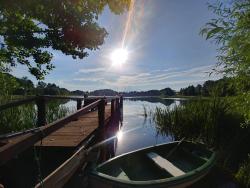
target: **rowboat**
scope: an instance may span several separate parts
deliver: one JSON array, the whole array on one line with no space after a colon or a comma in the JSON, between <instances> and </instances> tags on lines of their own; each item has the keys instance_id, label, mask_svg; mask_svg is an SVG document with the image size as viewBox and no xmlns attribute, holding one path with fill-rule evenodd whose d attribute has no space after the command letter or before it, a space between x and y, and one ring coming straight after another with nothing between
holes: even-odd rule
<instances>
[{"instance_id":1,"label":"rowboat","mask_svg":"<svg viewBox=\"0 0 250 188\"><path fill-rule=\"evenodd\" d=\"M205 145L187 141L176 141L169 143L163 144L145 148L131 152L118 156L92 168L89 174L89 183L90 187L100 187L109 188L113 187L117 188L132 187L147 187L158 188L167 187L176 188L187 187L205 176L215 164L216 153L211 150L207 149Z\"/></svg>"}]
</instances>

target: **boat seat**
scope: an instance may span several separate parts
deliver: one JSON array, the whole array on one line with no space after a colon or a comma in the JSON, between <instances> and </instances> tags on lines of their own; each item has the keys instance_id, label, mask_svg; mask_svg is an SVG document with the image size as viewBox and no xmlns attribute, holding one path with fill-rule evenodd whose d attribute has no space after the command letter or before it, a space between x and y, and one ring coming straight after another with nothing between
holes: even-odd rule
<instances>
[{"instance_id":1,"label":"boat seat","mask_svg":"<svg viewBox=\"0 0 250 188\"><path fill-rule=\"evenodd\" d=\"M156 165L161 168L165 170L171 174L171 175L175 177L180 176L185 174L186 173L182 171L182 170L178 168L172 163L166 159L162 157L156 153L153 152L147 153L147 156L152 160L153 160Z\"/></svg>"},{"instance_id":2,"label":"boat seat","mask_svg":"<svg viewBox=\"0 0 250 188\"><path fill-rule=\"evenodd\" d=\"M120 172L121 171L117 177L118 179L129 180L130 180L126 173L120 168Z\"/></svg>"}]
</instances>

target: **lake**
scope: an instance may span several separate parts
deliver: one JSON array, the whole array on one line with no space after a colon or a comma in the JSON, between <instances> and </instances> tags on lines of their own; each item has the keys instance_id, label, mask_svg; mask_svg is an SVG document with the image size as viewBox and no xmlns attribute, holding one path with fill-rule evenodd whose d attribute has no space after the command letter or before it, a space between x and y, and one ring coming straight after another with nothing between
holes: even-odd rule
<instances>
[{"instance_id":1,"label":"lake","mask_svg":"<svg viewBox=\"0 0 250 188\"><path fill-rule=\"evenodd\" d=\"M123 120L120 126L120 129L118 133L113 133L118 135L116 145L115 151L115 155L119 155L128 152L138 149L159 144L168 142L173 141L173 137L162 135L157 132L156 126L154 122L149 116L145 117L144 114L144 106L147 110L147 112L152 111L157 107L163 108L168 107L172 108L176 105L180 105L184 100L179 98L171 99L163 99L156 97L147 97L143 98L124 98L123 113ZM76 101L69 101L62 105L67 107L71 112L76 110Z\"/></svg>"},{"instance_id":2,"label":"lake","mask_svg":"<svg viewBox=\"0 0 250 188\"><path fill-rule=\"evenodd\" d=\"M189 100L177 98L168 98L164 99L158 98L124 98L123 115L123 121L120 129L117 134L117 139L115 143L114 154L115 156L132 151L146 147L169 142L174 141L174 138L168 135L162 135L157 132L156 124L152 120L149 115L145 118L144 111L144 106L148 112L151 110L153 111L156 107L160 107L164 108L167 107L172 108L175 106L181 105ZM215 187L222 188L226 187L235 188L239 187L233 180L229 175L219 168L215 167L207 176L191 186L193 188L201 188L199 187L208 188Z\"/></svg>"},{"instance_id":3,"label":"lake","mask_svg":"<svg viewBox=\"0 0 250 188\"><path fill-rule=\"evenodd\" d=\"M121 128L118 133L117 146L116 150L115 155L117 155L145 147L173 141L173 138L169 136L160 135L157 131L155 123L152 120L149 115L145 118L144 111L144 106L147 110L147 114L150 110L154 110L157 107L161 107L163 108L167 106L171 108L176 105L180 105L180 100L176 99L172 99L150 98L124 98L123 116L123 120Z\"/></svg>"},{"instance_id":4,"label":"lake","mask_svg":"<svg viewBox=\"0 0 250 188\"><path fill-rule=\"evenodd\" d=\"M110 142L106 145L105 150L102 161L121 154L139 149L146 147L151 146L158 144L170 142L174 140L171 136L167 135L162 135L157 132L156 124L152 120L149 115L145 118L144 111L144 106L148 112L155 109L156 107L160 107L164 108L167 107L172 108L176 105L181 105L189 100L177 98L168 98L164 99L153 97L149 98L124 98L123 113L123 120L121 124L118 132L114 132L113 135L117 135L118 138L113 140L115 142ZM230 175L219 168L215 167L207 176L198 181L189 188L209 188L214 187L223 188L227 187L232 188L237 188L239 187L234 181ZM70 101L64 105L73 109L74 109L77 103ZM76 181L76 185L79 185L78 181ZM68 187L72 187L70 183ZM114 130L117 131L117 129Z\"/></svg>"}]
</instances>

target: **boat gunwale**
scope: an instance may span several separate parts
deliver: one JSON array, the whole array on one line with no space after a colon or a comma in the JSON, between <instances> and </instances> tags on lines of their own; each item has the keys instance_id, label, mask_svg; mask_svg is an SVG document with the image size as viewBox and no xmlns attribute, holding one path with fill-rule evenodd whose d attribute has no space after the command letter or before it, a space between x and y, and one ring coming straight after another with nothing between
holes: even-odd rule
<instances>
[{"instance_id":1,"label":"boat gunwale","mask_svg":"<svg viewBox=\"0 0 250 188\"><path fill-rule=\"evenodd\" d=\"M137 186L144 185L151 185L164 184L168 183L172 185L177 184L184 182L186 182L190 179L198 178L203 176L207 174L210 169L212 168L215 163L216 159L216 152L209 149L206 149L211 152L213 152L212 153L208 160L204 162L204 164L193 170L188 172L183 175L175 177L164 178L162 179L149 180L145 181L125 180L121 179L102 173L95 170L90 172L90 176L107 180L110 180L114 182L112 183L120 183L126 185L139 185ZM160 144L152 146L147 147L129 152L123 154L115 157L99 165L98 167L100 167L111 161L129 154L149 149L156 147L160 147L161 146L166 145L166 143L162 143L164 144ZM204 144L197 142L185 141L183 142L194 144L199 144L203 146L204 146ZM181 142L179 141L168 142L167 144L175 144Z\"/></svg>"}]
</instances>

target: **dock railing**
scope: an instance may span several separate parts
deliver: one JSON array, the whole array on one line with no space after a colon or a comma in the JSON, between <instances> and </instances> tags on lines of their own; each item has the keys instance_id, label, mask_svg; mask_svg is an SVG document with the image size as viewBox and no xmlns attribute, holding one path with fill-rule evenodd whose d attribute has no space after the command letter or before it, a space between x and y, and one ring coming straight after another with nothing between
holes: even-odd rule
<instances>
[{"instance_id":1,"label":"dock railing","mask_svg":"<svg viewBox=\"0 0 250 188\"><path fill-rule=\"evenodd\" d=\"M31 97L26 99L14 101L10 102L6 104L0 105L0 111L10 108L29 103L36 102L37 108L37 128L34 128L16 133L5 134L0 136L0 141L11 137L20 135L25 134L13 143L6 143L0 147L0 165L5 163L37 142L63 126L71 121L72 121L94 109L98 108L98 117L99 127L104 126L105 120L105 105L107 102L111 102L111 118L122 106L123 102L123 98L120 96L91 97L83 98L85 97L71 96L41 96ZM67 116L48 124L46 124L46 102L54 99L68 99L77 101L77 111ZM81 104L84 100L84 105Z\"/></svg>"}]
</instances>

